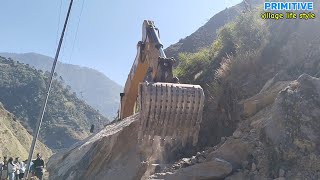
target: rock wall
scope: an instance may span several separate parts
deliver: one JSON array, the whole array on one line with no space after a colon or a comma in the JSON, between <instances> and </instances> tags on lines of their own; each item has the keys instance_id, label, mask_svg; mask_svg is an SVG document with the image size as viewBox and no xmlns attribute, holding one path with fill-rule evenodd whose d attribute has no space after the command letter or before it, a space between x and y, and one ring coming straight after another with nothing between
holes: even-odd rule
<instances>
[{"instance_id":1,"label":"rock wall","mask_svg":"<svg viewBox=\"0 0 320 180\"><path fill-rule=\"evenodd\" d=\"M149 179L213 179L242 180L251 179L255 180L266 179L275 179L279 180L290 179L320 179L320 175L319 171L320 167L320 155L319 143L320 136L319 129L320 124L319 120L320 114L320 79L303 74L296 80L289 82L275 82L273 88L264 89L257 95L242 102L242 106L247 106L247 104L258 104L260 108L244 108L244 113L249 112L247 118L240 122L236 130L231 137L223 137L218 145L206 151L201 152L191 158L184 158L162 172L153 174Z\"/></svg>"}]
</instances>

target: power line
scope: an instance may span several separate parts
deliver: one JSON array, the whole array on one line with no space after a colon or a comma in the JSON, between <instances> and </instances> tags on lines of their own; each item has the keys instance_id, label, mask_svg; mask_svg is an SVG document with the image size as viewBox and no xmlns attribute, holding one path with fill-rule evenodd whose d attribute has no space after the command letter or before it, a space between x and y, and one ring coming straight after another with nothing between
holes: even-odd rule
<instances>
[{"instance_id":1,"label":"power line","mask_svg":"<svg viewBox=\"0 0 320 180\"><path fill-rule=\"evenodd\" d=\"M80 24L82 14L84 7L85 0L82 0L82 3L80 13L78 17L77 27L76 28L75 37L73 41L72 47L69 59L67 59L69 60L65 62L68 64L71 64L71 60L73 55L74 50L77 37ZM82 100L83 98L83 91L78 92L76 93L80 93ZM69 71L66 71L65 73L66 77L69 73ZM63 50L64 52L64 47Z\"/></svg>"},{"instance_id":2,"label":"power line","mask_svg":"<svg viewBox=\"0 0 320 180\"><path fill-rule=\"evenodd\" d=\"M56 46L58 43L59 32L60 26L60 22L61 14L62 4L62 0L60 0L59 15L58 22L58 26L56 34Z\"/></svg>"},{"instance_id":3,"label":"power line","mask_svg":"<svg viewBox=\"0 0 320 180\"><path fill-rule=\"evenodd\" d=\"M76 39L77 39L78 31L80 23L83 10L84 6L84 1L86 0L82 0L82 4L80 14L78 18L78 21L76 30L75 37L73 43L71 52L69 60L69 64L71 61L74 50Z\"/></svg>"}]
</instances>

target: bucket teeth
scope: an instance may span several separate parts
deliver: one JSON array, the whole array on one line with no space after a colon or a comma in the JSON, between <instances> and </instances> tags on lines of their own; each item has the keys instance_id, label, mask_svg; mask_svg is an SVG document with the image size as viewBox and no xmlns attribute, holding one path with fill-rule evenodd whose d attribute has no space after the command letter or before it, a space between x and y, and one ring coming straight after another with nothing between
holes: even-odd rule
<instances>
[{"instance_id":1,"label":"bucket teeth","mask_svg":"<svg viewBox=\"0 0 320 180\"><path fill-rule=\"evenodd\" d=\"M188 140L192 140L193 146L197 143L201 120L202 120L202 115L204 100L204 94L202 88L198 85L183 84L163 83L141 83L139 89L139 101L141 109L140 114L140 124L139 139L154 139L154 136L160 136L161 139L165 139L170 138L181 141L183 147L187 142Z\"/></svg>"}]
</instances>

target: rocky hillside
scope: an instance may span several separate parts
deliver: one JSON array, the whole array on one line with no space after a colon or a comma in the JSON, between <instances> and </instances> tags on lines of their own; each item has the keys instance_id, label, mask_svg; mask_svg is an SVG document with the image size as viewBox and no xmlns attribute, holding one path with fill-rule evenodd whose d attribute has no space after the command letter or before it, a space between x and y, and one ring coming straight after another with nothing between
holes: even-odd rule
<instances>
[{"instance_id":1,"label":"rocky hillside","mask_svg":"<svg viewBox=\"0 0 320 180\"><path fill-rule=\"evenodd\" d=\"M104 130L75 146L66 153L57 154L52 157L48 164L52 179L86 179L90 178L99 179L156 179L177 180L210 179L242 180L251 179L264 179L269 180L280 178L277 180L290 179L319 179L320 175L318 171L320 167L319 158L318 140L320 136L318 132L319 126L318 118L320 114L320 79L303 74L295 81L282 81L275 78L268 82L259 93L239 103L243 108L243 113L248 117L239 123L237 128L231 136L222 138L219 144L213 147L207 147L205 151L197 152L190 158L183 158L175 162L170 161L171 157L177 155L177 147L169 143L162 148L157 140L148 144L137 145L138 114L115 124L107 126Z\"/></svg>"},{"instance_id":2,"label":"rocky hillside","mask_svg":"<svg viewBox=\"0 0 320 180\"><path fill-rule=\"evenodd\" d=\"M290 179L320 179L320 174L318 170L320 168L319 159L318 139L320 135L318 132L319 124L318 118L320 114L320 80L303 73L297 80L291 81L286 81L276 80L272 83L268 83L263 90L254 96L245 100L241 103L248 118L240 122L232 136L222 138L219 144L190 158L185 158L172 165L158 173L151 176L154 179L172 179L176 180L199 179L203 178L212 179L241 180L252 179L275 179L279 180Z\"/></svg>"},{"instance_id":3,"label":"rocky hillside","mask_svg":"<svg viewBox=\"0 0 320 180\"><path fill-rule=\"evenodd\" d=\"M199 140L202 146L214 145L220 141L220 137L231 135L237 126L237 123L246 117L241 114L242 108L238 106L239 102L260 92L264 85L275 76L284 80L293 80L298 78L301 74L306 73L315 77L319 77L319 61L318 56L320 52L317 47L320 43L320 37L314 34L320 27L320 23L319 19L312 20L280 21L279 22L262 20L259 16L259 12L245 13L235 21L226 25L219 31L217 39L211 47L192 54L182 54L180 57L181 62L179 66L176 70L177 75L183 83L200 84L203 88L207 98L205 103L203 123Z\"/></svg>"},{"instance_id":4,"label":"rocky hillside","mask_svg":"<svg viewBox=\"0 0 320 180\"><path fill-rule=\"evenodd\" d=\"M70 86L72 90L76 92L78 97L84 100L95 109L99 110L100 113L107 117L114 118L119 107L119 93L122 92L122 87L107 77L102 73L96 70L90 68L69 64L58 62L56 70L57 74L62 77L66 85ZM39 54L33 53L25 53L21 54L11 53L0 53L0 57L1 56L14 59L34 67L43 71L50 71L52 66L53 58Z\"/></svg>"},{"instance_id":5,"label":"rocky hillside","mask_svg":"<svg viewBox=\"0 0 320 180\"><path fill-rule=\"evenodd\" d=\"M277 180L292 179L320 179L319 168L319 145L320 86L320 37L317 33L320 29L320 19L308 20L294 20L270 21L260 19L260 9L256 9L250 12L244 13L233 21L225 25L219 30L215 41L208 47L194 53L182 53L179 58L180 63L175 72L182 83L199 84L203 87L206 98L198 144L194 147L182 147L177 143L168 142L162 146L158 141L137 143L137 116L133 116L121 122L108 126L104 130L66 152L58 154L50 159L50 170L53 174L51 179L82 179L82 177L93 177L98 180L104 177L120 179L167 179L172 180L215 179L238 180L255 179ZM82 159L76 161L71 159ZM317 10L313 12L319 14Z\"/></svg>"},{"instance_id":6,"label":"rocky hillside","mask_svg":"<svg viewBox=\"0 0 320 180\"><path fill-rule=\"evenodd\" d=\"M26 129L20 124L18 119L16 119L14 115L6 110L4 108L2 104L0 102L0 157L5 157L3 156L12 157L19 157L23 160L27 159L32 140L32 135L28 133ZM44 158L46 159L50 157L52 153L50 149L41 142L38 141L36 145L35 152L41 152Z\"/></svg>"},{"instance_id":7,"label":"rocky hillside","mask_svg":"<svg viewBox=\"0 0 320 180\"><path fill-rule=\"evenodd\" d=\"M48 103L46 112L40 133L40 137L46 145L53 149L59 149L68 147L79 140L88 136L91 124L95 124L97 129L102 127L109 122L108 119L103 116L82 100L78 99L75 93L65 86L62 79L56 76L53 82L52 91ZM48 72L44 72L32 68L26 65L10 59L0 57L0 100L6 109L15 114L25 128L30 132L34 129L39 116L45 92L46 84L48 80Z\"/></svg>"}]
</instances>

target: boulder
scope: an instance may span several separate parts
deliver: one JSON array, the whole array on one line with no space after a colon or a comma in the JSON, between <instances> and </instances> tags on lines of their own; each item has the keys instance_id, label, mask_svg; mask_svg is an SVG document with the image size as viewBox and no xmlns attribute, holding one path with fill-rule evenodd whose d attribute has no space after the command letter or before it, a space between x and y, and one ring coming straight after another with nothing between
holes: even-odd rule
<instances>
[{"instance_id":1,"label":"boulder","mask_svg":"<svg viewBox=\"0 0 320 180\"><path fill-rule=\"evenodd\" d=\"M208 162L202 163L187 167L188 168L183 168L179 170L175 173L170 175L167 175L165 179L168 180L195 180L210 179L212 180L225 178L228 174L230 174L232 170L232 165L228 162L224 160L216 158Z\"/></svg>"},{"instance_id":2,"label":"boulder","mask_svg":"<svg viewBox=\"0 0 320 180\"><path fill-rule=\"evenodd\" d=\"M281 81L280 82L276 82L273 86L267 89L262 91L256 95L252 97L240 102L241 105L242 103L243 109L243 115L246 117L250 117L257 113L259 111L266 107L274 102L276 98L278 93L283 89L288 86L291 81Z\"/></svg>"},{"instance_id":3,"label":"boulder","mask_svg":"<svg viewBox=\"0 0 320 180\"><path fill-rule=\"evenodd\" d=\"M232 164L233 168L238 168L242 166L242 162L246 160L252 148L252 145L240 139L234 139L230 138L223 144L216 151L212 152L209 156L209 158L213 158L215 157L219 158L224 159Z\"/></svg>"}]
</instances>

